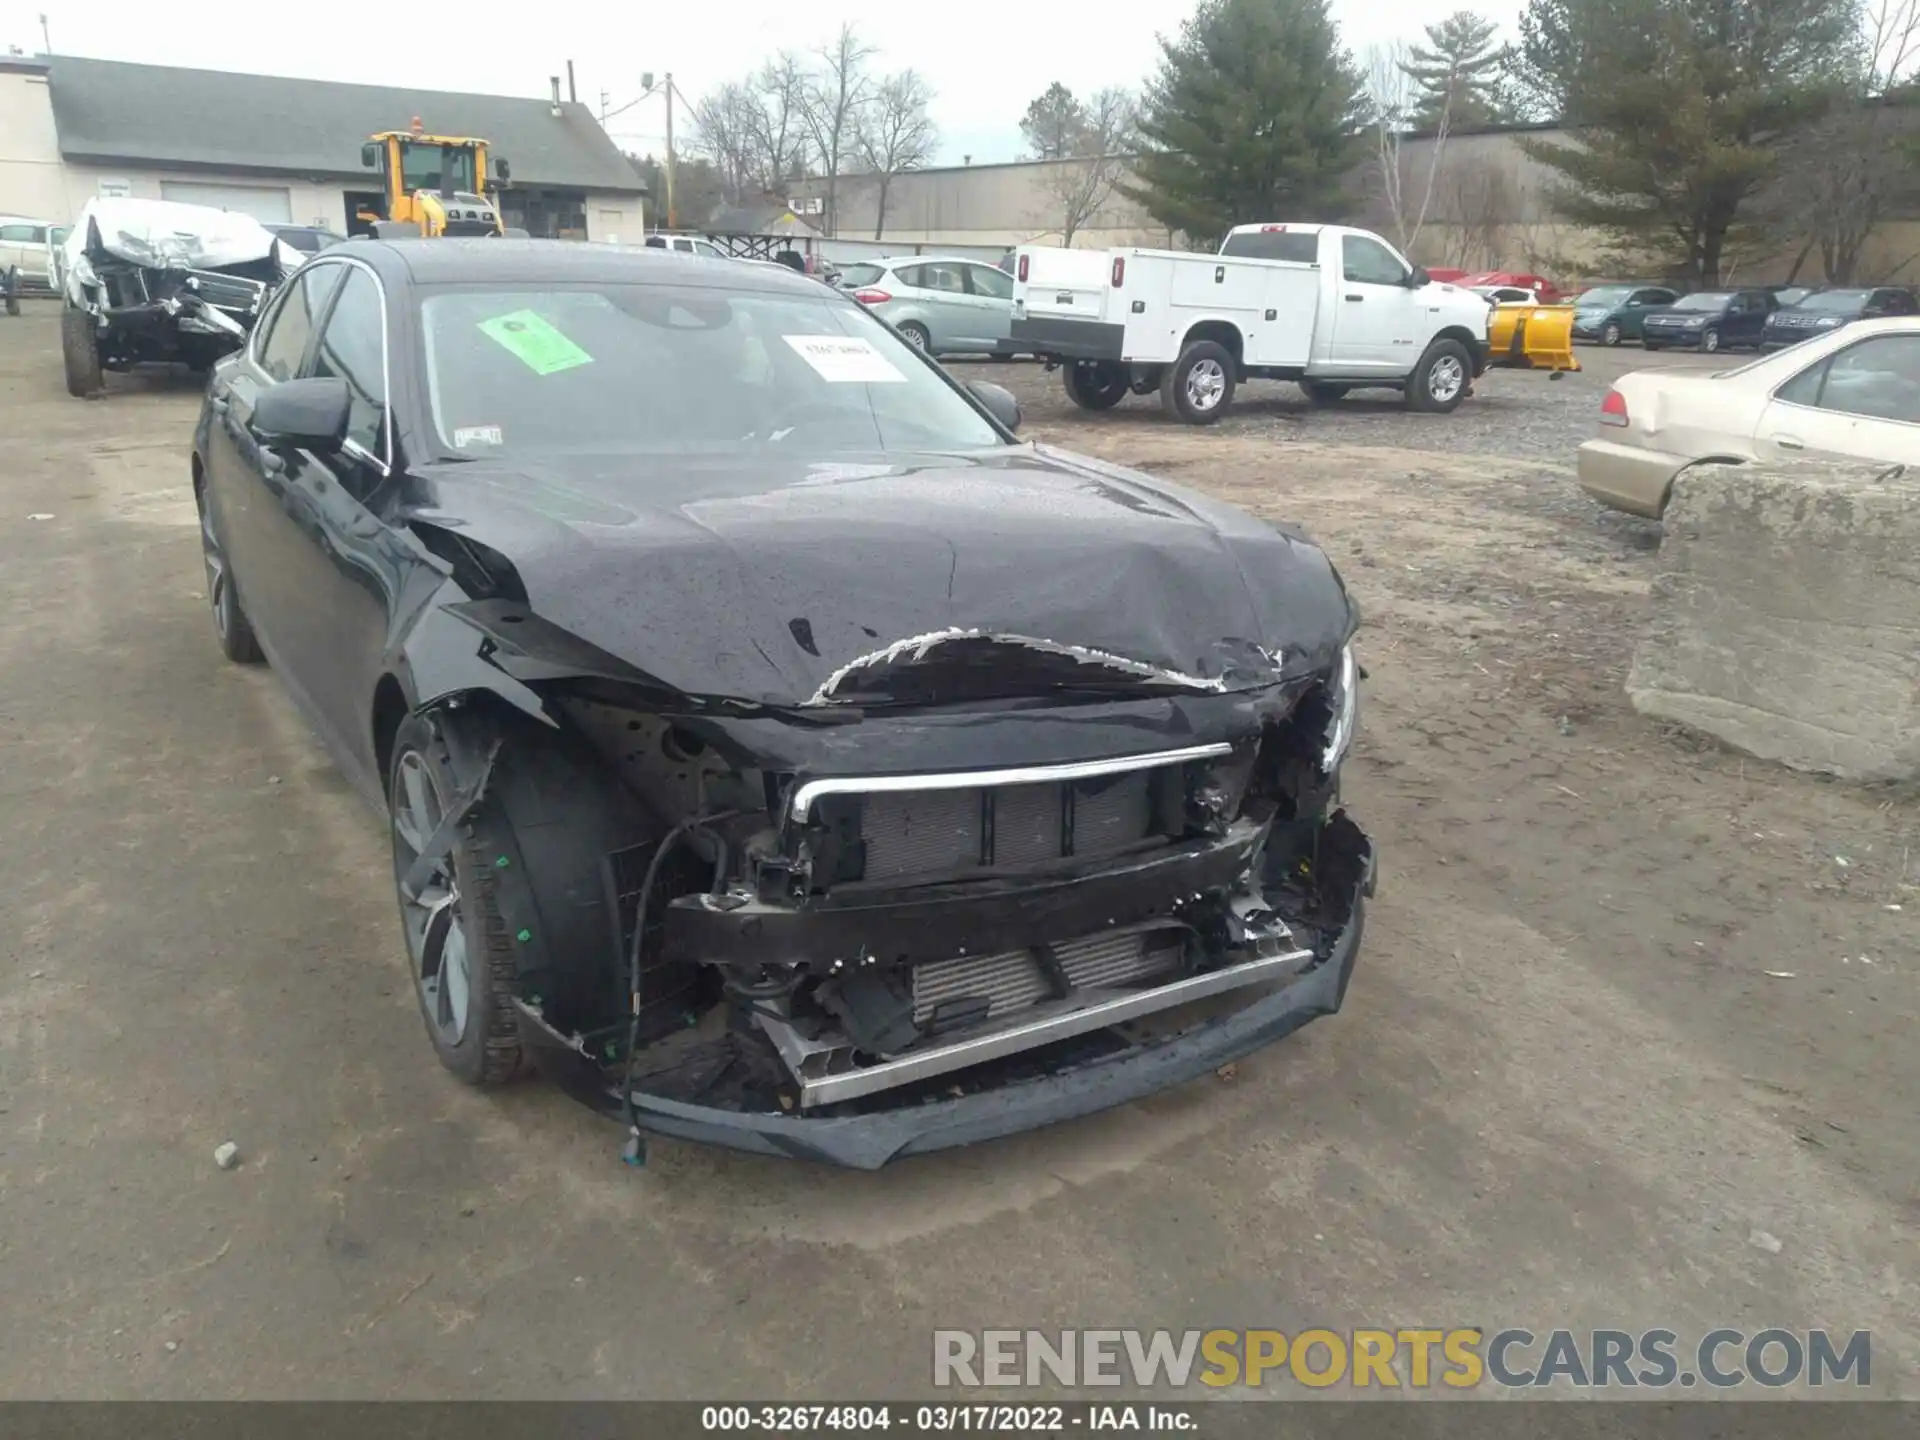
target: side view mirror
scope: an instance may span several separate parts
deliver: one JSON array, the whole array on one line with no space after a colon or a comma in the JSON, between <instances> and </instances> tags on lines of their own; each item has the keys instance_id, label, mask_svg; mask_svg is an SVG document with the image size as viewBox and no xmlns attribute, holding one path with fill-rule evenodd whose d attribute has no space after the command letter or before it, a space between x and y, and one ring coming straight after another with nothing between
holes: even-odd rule
<instances>
[{"instance_id":1,"label":"side view mirror","mask_svg":"<svg viewBox=\"0 0 1920 1440\"><path fill-rule=\"evenodd\" d=\"M967 387L971 394L1009 431L1018 431L1022 421L1020 406L1014 395L1006 388L994 383L982 381L972 381Z\"/></svg>"},{"instance_id":2,"label":"side view mirror","mask_svg":"<svg viewBox=\"0 0 1920 1440\"><path fill-rule=\"evenodd\" d=\"M511 173L509 162L504 158L496 157L491 160L490 167L491 174L502 183L510 181Z\"/></svg>"},{"instance_id":3,"label":"side view mirror","mask_svg":"<svg viewBox=\"0 0 1920 1440\"><path fill-rule=\"evenodd\" d=\"M367 142L362 145L360 153L363 167L372 168L378 168L380 161L381 145L376 142Z\"/></svg>"},{"instance_id":4,"label":"side view mirror","mask_svg":"<svg viewBox=\"0 0 1920 1440\"><path fill-rule=\"evenodd\" d=\"M1411 269L1406 283L1408 288L1415 289L1423 287L1431 282L1431 277L1426 269L1416 265Z\"/></svg>"},{"instance_id":5,"label":"side view mirror","mask_svg":"<svg viewBox=\"0 0 1920 1440\"><path fill-rule=\"evenodd\" d=\"M337 452L346 435L352 398L346 381L338 377L317 377L283 381L265 388L256 401L248 424L262 442L273 447L305 449L322 455Z\"/></svg>"}]
</instances>

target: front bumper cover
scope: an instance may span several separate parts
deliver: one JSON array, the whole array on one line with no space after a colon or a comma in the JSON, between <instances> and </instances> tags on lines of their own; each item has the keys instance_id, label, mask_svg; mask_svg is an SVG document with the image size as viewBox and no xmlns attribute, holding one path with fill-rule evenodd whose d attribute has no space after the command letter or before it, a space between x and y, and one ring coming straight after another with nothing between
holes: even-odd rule
<instances>
[{"instance_id":1,"label":"front bumper cover","mask_svg":"<svg viewBox=\"0 0 1920 1440\"><path fill-rule=\"evenodd\" d=\"M1315 1019L1336 1012L1342 1005L1362 938L1365 899L1374 892L1376 863L1372 843L1356 830L1352 878L1342 884L1340 922L1323 933L1311 967L1245 1008L1205 1021L1171 1038L1139 1040L1116 1052L1033 1079L1015 1081L966 1096L871 1113L820 1117L725 1110L634 1092L632 1099L639 1125L654 1133L768 1155L808 1159L870 1171L904 1155L929 1153L1014 1134L1121 1105L1195 1079L1262 1048Z\"/></svg>"}]
</instances>

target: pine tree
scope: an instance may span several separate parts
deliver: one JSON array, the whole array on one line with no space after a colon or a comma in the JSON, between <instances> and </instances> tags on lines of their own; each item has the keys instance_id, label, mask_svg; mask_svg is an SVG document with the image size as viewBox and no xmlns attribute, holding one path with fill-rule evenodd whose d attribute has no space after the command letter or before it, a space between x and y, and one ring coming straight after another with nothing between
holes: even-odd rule
<instances>
[{"instance_id":1,"label":"pine tree","mask_svg":"<svg viewBox=\"0 0 1920 1440\"><path fill-rule=\"evenodd\" d=\"M1139 127L1145 145L1134 166L1138 183L1122 187L1160 222L1198 244L1213 243L1234 225L1268 220L1333 221L1351 205L1342 185L1356 160L1363 103L1360 76L1343 47L1324 0L1203 0L1176 40L1163 39L1160 69L1149 85Z\"/></svg>"},{"instance_id":2,"label":"pine tree","mask_svg":"<svg viewBox=\"0 0 1920 1440\"><path fill-rule=\"evenodd\" d=\"M1731 250L1752 226L1752 203L1777 174L1787 136L1824 114L1857 52L1858 10L1851 0L1531 0L1522 20L1522 57L1541 110L1558 116L1577 139L1522 138L1522 149L1560 174L1548 197L1560 217L1599 232L1610 244L1609 260L1623 269L1657 268L1698 287L1716 286Z\"/></svg>"},{"instance_id":3,"label":"pine tree","mask_svg":"<svg viewBox=\"0 0 1920 1440\"><path fill-rule=\"evenodd\" d=\"M1085 107L1063 83L1054 81L1045 92L1030 103L1019 126L1033 152L1034 158L1041 160L1059 160L1074 153L1076 144L1087 123Z\"/></svg>"},{"instance_id":4,"label":"pine tree","mask_svg":"<svg viewBox=\"0 0 1920 1440\"><path fill-rule=\"evenodd\" d=\"M1425 27L1427 45L1413 45L1409 62L1400 67L1418 89L1411 124L1418 129L1435 129L1444 110L1452 128L1495 123L1505 118L1499 88L1506 56L1505 47L1496 43L1497 23L1465 9L1451 14L1439 24Z\"/></svg>"}]
</instances>

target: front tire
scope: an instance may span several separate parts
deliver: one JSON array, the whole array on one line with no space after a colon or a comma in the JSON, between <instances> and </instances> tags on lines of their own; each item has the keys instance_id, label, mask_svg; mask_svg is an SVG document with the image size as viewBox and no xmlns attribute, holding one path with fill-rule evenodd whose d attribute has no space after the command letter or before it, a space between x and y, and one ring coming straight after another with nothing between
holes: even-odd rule
<instances>
[{"instance_id":1,"label":"front tire","mask_svg":"<svg viewBox=\"0 0 1920 1440\"><path fill-rule=\"evenodd\" d=\"M1162 379L1162 402L1166 409L1190 425L1212 425L1230 407L1235 388L1235 362L1229 351L1215 342L1202 340L1188 345Z\"/></svg>"},{"instance_id":2,"label":"front tire","mask_svg":"<svg viewBox=\"0 0 1920 1440\"><path fill-rule=\"evenodd\" d=\"M1704 353L1717 353L1721 347L1721 336L1717 327L1708 327L1701 335L1699 343L1700 350Z\"/></svg>"},{"instance_id":3,"label":"front tire","mask_svg":"<svg viewBox=\"0 0 1920 1440\"><path fill-rule=\"evenodd\" d=\"M523 1060L518 1023L512 1000L516 964L512 941L495 899L493 872L477 849L476 829L471 815L416 896L405 893L404 877L458 789L444 739L432 719L411 714L396 731L387 781L395 882L413 985L429 1039L442 1065L465 1083L479 1087L500 1086L518 1073Z\"/></svg>"},{"instance_id":4,"label":"front tire","mask_svg":"<svg viewBox=\"0 0 1920 1440\"><path fill-rule=\"evenodd\" d=\"M1608 347L1616 347L1621 344L1623 337L1621 326L1616 322L1609 322L1602 330L1600 338L1602 344Z\"/></svg>"},{"instance_id":5,"label":"front tire","mask_svg":"<svg viewBox=\"0 0 1920 1440\"><path fill-rule=\"evenodd\" d=\"M1111 362L1080 362L1070 362L1063 368L1064 386L1071 401L1084 411L1099 412L1113 409L1130 391L1130 381L1124 366Z\"/></svg>"},{"instance_id":6,"label":"front tire","mask_svg":"<svg viewBox=\"0 0 1920 1440\"><path fill-rule=\"evenodd\" d=\"M1300 380L1297 384L1309 402L1316 406L1328 406L1336 403L1348 395L1350 386L1310 380Z\"/></svg>"},{"instance_id":7,"label":"front tire","mask_svg":"<svg viewBox=\"0 0 1920 1440\"><path fill-rule=\"evenodd\" d=\"M914 349L926 354L931 354L930 334L924 326L917 322L907 321L897 327L900 334Z\"/></svg>"},{"instance_id":8,"label":"front tire","mask_svg":"<svg viewBox=\"0 0 1920 1440\"><path fill-rule=\"evenodd\" d=\"M62 310L61 335L66 387L70 395L76 398L89 398L101 392L104 385L97 333L93 316L87 312L69 305Z\"/></svg>"},{"instance_id":9,"label":"front tire","mask_svg":"<svg viewBox=\"0 0 1920 1440\"><path fill-rule=\"evenodd\" d=\"M1406 404L1409 409L1425 413L1449 413L1458 408L1470 387L1472 375L1472 361L1465 347L1456 340L1443 338L1433 341L1406 382Z\"/></svg>"}]
</instances>

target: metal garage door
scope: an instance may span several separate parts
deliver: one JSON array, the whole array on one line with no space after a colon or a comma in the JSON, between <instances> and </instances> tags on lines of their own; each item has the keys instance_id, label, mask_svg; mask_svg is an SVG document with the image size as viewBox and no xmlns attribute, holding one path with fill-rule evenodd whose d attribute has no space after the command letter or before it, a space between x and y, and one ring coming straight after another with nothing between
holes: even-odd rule
<instances>
[{"instance_id":1,"label":"metal garage door","mask_svg":"<svg viewBox=\"0 0 1920 1440\"><path fill-rule=\"evenodd\" d=\"M162 181L162 199L211 207L250 215L264 222L288 224L291 220L289 192L286 188L192 182Z\"/></svg>"}]
</instances>

